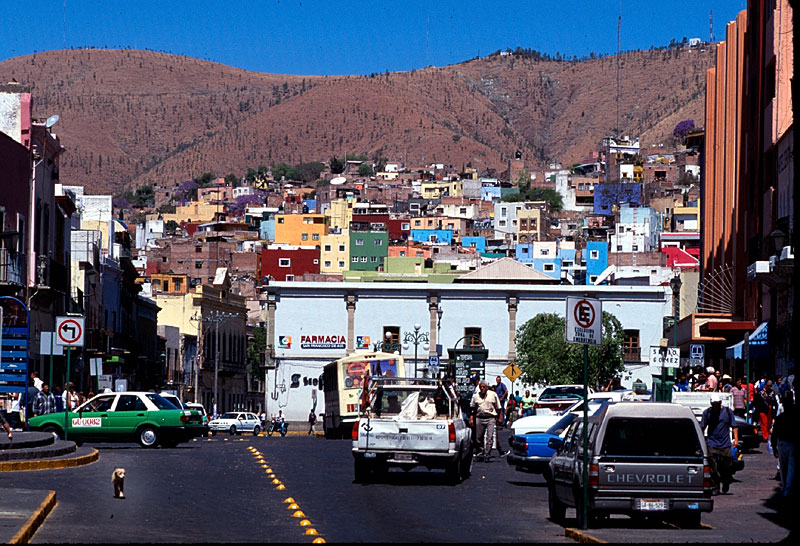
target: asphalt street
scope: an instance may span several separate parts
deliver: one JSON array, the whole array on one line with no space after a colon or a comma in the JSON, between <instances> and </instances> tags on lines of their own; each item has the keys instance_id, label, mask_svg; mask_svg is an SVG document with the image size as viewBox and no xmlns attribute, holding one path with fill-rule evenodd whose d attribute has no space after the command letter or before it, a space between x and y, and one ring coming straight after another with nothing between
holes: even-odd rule
<instances>
[{"instance_id":1,"label":"asphalt street","mask_svg":"<svg viewBox=\"0 0 800 546\"><path fill-rule=\"evenodd\" d=\"M562 528L547 519L547 493L542 477L515 471L499 458L487 463L475 463L472 477L459 485L448 485L441 474L422 469L409 472L393 471L380 483L354 484L350 442L300 436L263 438L218 436L167 449L145 450L133 444L97 444L99 462L71 469L0 473L0 488L56 491L58 504L31 540L35 543L71 542L104 543L143 542L310 542L319 536L329 542L574 542ZM715 511L704 517L705 528L698 530L679 529L659 522L636 522L624 516L614 517L600 528L585 531L586 536L612 542L777 542L788 535L785 523L776 512L777 503L774 459L765 452L746 455L746 467L728 495L717 497ZM110 475L115 467L126 467L125 500L114 499ZM291 497L298 506L294 508L284 501ZM299 525L304 519L311 523L307 528ZM310 526L318 535L305 534Z\"/></svg>"}]
</instances>

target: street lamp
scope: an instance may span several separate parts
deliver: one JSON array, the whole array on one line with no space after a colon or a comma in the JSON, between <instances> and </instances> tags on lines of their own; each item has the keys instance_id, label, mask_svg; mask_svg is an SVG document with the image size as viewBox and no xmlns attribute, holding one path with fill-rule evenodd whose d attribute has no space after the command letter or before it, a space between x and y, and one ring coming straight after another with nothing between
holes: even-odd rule
<instances>
[{"instance_id":1,"label":"street lamp","mask_svg":"<svg viewBox=\"0 0 800 546\"><path fill-rule=\"evenodd\" d=\"M399 342L392 341L392 334L390 331L386 331L384 335L385 339L384 341L380 341L373 344L373 350L399 354L399 350L400 346Z\"/></svg>"},{"instance_id":2,"label":"street lamp","mask_svg":"<svg viewBox=\"0 0 800 546\"><path fill-rule=\"evenodd\" d=\"M424 332L420 332L421 328L420 324L414 324L414 332L407 332L404 334L403 347L406 351L409 347L409 343L414 345L414 366L415 372L414 376L417 377L418 373L417 361L418 355L418 348L421 343L423 345L423 349L427 351L429 348L429 333Z\"/></svg>"},{"instance_id":3,"label":"street lamp","mask_svg":"<svg viewBox=\"0 0 800 546\"><path fill-rule=\"evenodd\" d=\"M219 326L224 322L233 318L241 318L240 313L226 313L215 311L214 314L206 318L201 318L192 317L201 322L214 323L215 331L215 355L214 378L213 403L213 416L216 417L218 413L218 387L219 365L220 348L219 339Z\"/></svg>"}]
</instances>

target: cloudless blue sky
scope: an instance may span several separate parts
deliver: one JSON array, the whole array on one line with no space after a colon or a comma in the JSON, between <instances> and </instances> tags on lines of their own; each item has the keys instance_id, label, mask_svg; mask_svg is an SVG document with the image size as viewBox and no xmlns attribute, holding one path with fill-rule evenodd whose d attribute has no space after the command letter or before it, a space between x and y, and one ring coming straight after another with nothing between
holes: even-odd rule
<instances>
[{"instance_id":1,"label":"cloudless blue sky","mask_svg":"<svg viewBox=\"0 0 800 546\"><path fill-rule=\"evenodd\" d=\"M200 58L254 71L303 75L365 74L451 64L517 45L551 54L581 57L591 52L609 54L616 52L618 12L622 6L621 49L628 50L667 45L671 39L709 38L709 10L713 10L714 40L724 39L725 25L746 7L746 0L620 0L414 0L393 2L349 0L190 0L38 0L30 3L13 0L0 0L0 60L49 50L80 47L148 49Z\"/></svg>"}]
</instances>

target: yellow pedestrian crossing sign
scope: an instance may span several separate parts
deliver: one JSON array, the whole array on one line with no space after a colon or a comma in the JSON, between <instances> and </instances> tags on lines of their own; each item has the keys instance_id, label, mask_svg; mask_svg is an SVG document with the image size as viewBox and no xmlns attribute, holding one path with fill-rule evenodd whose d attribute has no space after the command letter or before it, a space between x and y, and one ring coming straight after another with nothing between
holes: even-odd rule
<instances>
[{"instance_id":1,"label":"yellow pedestrian crossing sign","mask_svg":"<svg viewBox=\"0 0 800 546\"><path fill-rule=\"evenodd\" d=\"M521 369L512 361L502 372L509 378L509 380L513 382L517 380L523 373Z\"/></svg>"}]
</instances>

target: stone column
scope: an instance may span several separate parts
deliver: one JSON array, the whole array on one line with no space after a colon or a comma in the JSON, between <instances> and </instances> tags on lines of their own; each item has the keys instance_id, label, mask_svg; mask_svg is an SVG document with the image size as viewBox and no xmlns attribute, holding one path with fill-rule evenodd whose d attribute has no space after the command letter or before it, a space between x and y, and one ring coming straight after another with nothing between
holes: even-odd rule
<instances>
[{"instance_id":1,"label":"stone column","mask_svg":"<svg viewBox=\"0 0 800 546\"><path fill-rule=\"evenodd\" d=\"M347 337L346 354L349 355L353 353L354 349L355 334L354 323L354 319L357 297L355 294L346 294L345 299L347 314Z\"/></svg>"},{"instance_id":2,"label":"stone column","mask_svg":"<svg viewBox=\"0 0 800 546\"><path fill-rule=\"evenodd\" d=\"M428 356L436 356L436 346L438 342L438 312L440 301L440 297L437 295L428 295L429 319L429 344L430 344Z\"/></svg>"},{"instance_id":3,"label":"stone column","mask_svg":"<svg viewBox=\"0 0 800 546\"><path fill-rule=\"evenodd\" d=\"M507 299L507 304L509 316L509 345L508 360L512 361L516 360L516 347L515 343L516 327L516 316L518 305L518 297L515 295L510 295Z\"/></svg>"}]
</instances>

